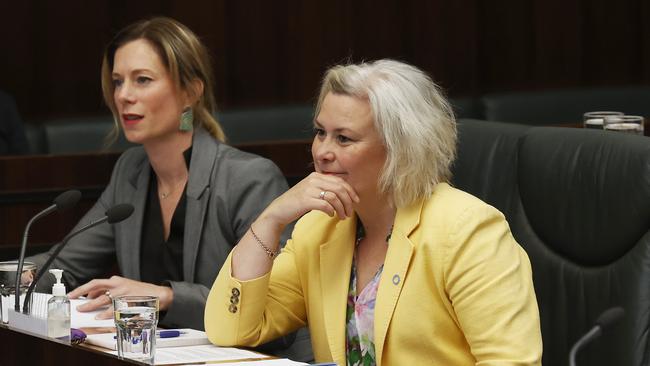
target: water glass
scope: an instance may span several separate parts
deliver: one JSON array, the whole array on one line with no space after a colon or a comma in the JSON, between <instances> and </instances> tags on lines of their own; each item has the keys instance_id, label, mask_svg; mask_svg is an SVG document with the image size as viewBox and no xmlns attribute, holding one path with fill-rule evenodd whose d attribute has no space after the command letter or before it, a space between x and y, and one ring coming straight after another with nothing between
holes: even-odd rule
<instances>
[{"instance_id":1,"label":"water glass","mask_svg":"<svg viewBox=\"0 0 650 366\"><path fill-rule=\"evenodd\" d=\"M623 116L609 116L605 117L604 130L623 132L641 135L645 134L644 133L644 117L638 116L625 115Z\"/></svg>"},{"instance_id":2,"label":"water glass","mask_svg":"<svg viewBox=\"0 0 650 366\"><path fill-rule=\"evenodd\" d=\"M116 339L117 341L118 357L122 358L127 358L150 364L154 364L155 353L156 331L159 314L159 299L154 296L118 296L113 299L114 313L114 317L117 333Z\"/></svg>"},{"instance_id":3,"label":"water glass","mask_svg":"<svg viewBox=\"0 0 650 366\"><path fill-rule=\"evenodd\" d=\"M609 116L623 116L625 113L614 111L596 111L584 113L583 118L583 128L598 129L602 130L604 127L604 119Z\"/></svg>"},{"instance_id":4,"label":"water glass","mask_svg":"<svg viewBox=\"0 0 650 366\"><path fill-rule=\"evenodd\" d=\"M5 262L0 262L0 319L4 324L8 324L8 307L14 308L14 302L10 301L9 296L16 295L15 285L18 262L16 261L7 261ZM18 292L18 296L24 295L27 289L35 277L37 267L34 263L28 262L24 262L20 282L20 289ZM24 297L20 299L20 305L22 306L24 299Z\"/></svg>"}]
</instances>

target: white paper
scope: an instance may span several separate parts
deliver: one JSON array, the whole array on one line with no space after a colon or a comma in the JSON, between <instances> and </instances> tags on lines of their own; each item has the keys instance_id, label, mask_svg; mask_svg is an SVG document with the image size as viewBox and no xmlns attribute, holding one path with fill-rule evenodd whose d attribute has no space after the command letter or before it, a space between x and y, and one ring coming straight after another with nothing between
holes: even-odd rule
<instances>
[{"instance_id":1,"label":"white paper","mask_svg":"<svg viewBox=\"0 0 650 366\"><path fill-rule=\"evenodd\" d=\"M269 359L267 360L249 361L231 362L219 363L214 365L221 366L287 366L310 365L307 363L299 362L286 359Z\"/></svg>"},{"instance_id":2,"label":"white paper","mask_svg":"<svg viewBox=\"0 0 650 366\"><path fill-rule=\"evenodd\" d=\"M179 347L156 349L155 361L155 365L164 365L184 363L190 363L216 361L225 361L249 359L258 359L268 357L261 354L250 351L233 348L225 348L212 345L202 345L198 346Z\"/></svg>"},{"instance_id":3,"label":"white paper","mask_svg":"<svg viewBox=\"0 0 650 366\"><path fill-rule=\"evenodd\" d=\"M83 299L71 299L71 327L74 328L99 327L115 327L114 319L112 318L101 320L95 319L96 315L106 310L108 307L103 307L97 310L89 312L79 312L76 307L83 304L91 300Z\"/></svg>"},{"instance_id":4,"label":"white paper","mask_svg":"<svg viewBox=\"0 0 650 366\"><path fill-rule=\"evenodd\" d=\"M156 349L171 347L178 347L210 344L206 334L202 331L186 328L184 329L176 329L184 333L177 337L163 338L156 338ZM117 348L117 343L115 338L116 332L110 333L92 334L88 335L85 342L94 345L109 349L116 350Z\"/></svg>"},{"instance_id":5,"label":"white paper","mask_svg":"<svg viewBox=\"0 0 650 366\"><path fill-rule=\"evenodd\" d=\"M230 361L250 359L258 359L269 358L267 356L257 353L251 351L234 348L227 348L210 345L201 345L197 346L176 347L156 349L154 365L163 365L217 361ZM117 355L117 351L109 351L110 354Z\"/></svg>"}]
</instances>

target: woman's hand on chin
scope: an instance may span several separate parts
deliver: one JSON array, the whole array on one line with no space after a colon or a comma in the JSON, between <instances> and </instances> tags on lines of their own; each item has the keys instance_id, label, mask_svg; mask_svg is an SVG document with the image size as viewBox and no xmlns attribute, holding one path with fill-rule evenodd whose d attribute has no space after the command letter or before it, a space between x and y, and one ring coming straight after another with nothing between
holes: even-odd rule
<instances>
[{"instance_id":1,"label":"woman's hand on chin","mask_svg":"<svg viewBox=\"0 0 650 366\"><path fill-rule=\"evenodd\" d=\"M97 319L108 319L113 317L112 297L124 295L153 296L159 297L159 310L164 311L169 307L173 300L173 292L170 286L161 286L129 279L119 276L113 276L108 279L94 279L67 294L69 298L74 299L84 295L90 300L85 303L78 306L77 311L84 312L94 311L107 306L109 307L97 315Z\"/></svg>"},{"instance_id":2,"label":"woman's hand on chin","mask_svg":"<svg viewBox=\"0 0 650 366\"><path fill-rule=\"evenodd\" d=\"M306 213L312 210L319 210L331 216L336 215L342 220L354 214L354 204L360 202L358 195L350 185L340 177L313 172L282 195L274 200L259 217L264 220L282 227L296 220Z\"/></svg>"}]
</instances>

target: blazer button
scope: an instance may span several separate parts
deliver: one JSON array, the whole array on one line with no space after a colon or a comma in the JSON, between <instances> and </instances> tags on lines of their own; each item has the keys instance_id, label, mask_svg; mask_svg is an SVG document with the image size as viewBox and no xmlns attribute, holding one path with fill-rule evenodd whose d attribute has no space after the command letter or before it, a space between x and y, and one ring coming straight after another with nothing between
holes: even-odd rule
<instances>
[{"instance_id":1,"label":"blazer button","mask_svg":"<svg viewBox=\"0 0 650 366\"><path fill-rule=\"evenodd\" d=\"M232 303L229 307L229 311L232 313L236 313L237 311L237 306L236 306L233 304Z\"/></svg>"},{"instance_id":2,"label":"blazer button","mask_svg":"<svg viewBox=\"0 0 650 366\"><path fill-rule=\"evenodd\" d=\"M239 297L234 295L230 297L230 300L231 304L238 304L239 300Z\"/></svg>"},{"instance_id":3,"label":"blazer button","mask_svg":"<svg viewBox=\"0 0 650 366\"><path fill-rule=\"evenodd\" d=\"M237 288L233 288L231 292L233 294L231 295L238 296L240 295L240 291Z\"/></svg>"}]
</instances>

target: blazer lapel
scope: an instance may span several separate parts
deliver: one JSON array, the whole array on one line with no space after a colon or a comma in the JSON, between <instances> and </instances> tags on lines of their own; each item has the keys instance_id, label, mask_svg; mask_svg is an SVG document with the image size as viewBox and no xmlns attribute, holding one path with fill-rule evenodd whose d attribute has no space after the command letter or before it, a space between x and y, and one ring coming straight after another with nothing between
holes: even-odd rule
<instances>
[{"instance_id":1,"label":"blazer lapel","mask_svg":"<svg viewBox=\"0 0 650 366\"><path fill-rule=\"evenodd\" d=\"M187 204L185 221L183 251L183 270L184 280L190 282L194 282L196 263L201 239L202 235L206 212L210 196L210 180L218 152L218 144L214 143L208 132L201 128L197 128L193 138L193 147L186 193ZM199 213L198 217L195 213Z\"/></svg>"},{"instance_id":2,"label":"blazer lapel","mask_svg":"<svg viewBox=\"0 0 650 366\"><path fill-rule=\"evenodd\" d=\"M414 251L414 244L410 241L409 236L419 223L423 200L403 209L398 209L380 281L375 305L374 324L376 358L378 365L381 364L382 354L388 328L403 285L406 280L408 268Z\"/></svg>"},{"instance_id":3,"label":"blazer lapel","mask_svg":"<svg viewBox=\"0 0 650 366\"><path fill-rule=\"evenodd\" d=\"M143 217L148 193L148 189L150 178L150 166L146 156L128 180L129 184L127 186L132 190L124 195L125 202L114 202L117 203L131 203L134 207L134 211L131 219L124 222L125 227L122 235L124 235L123 240L119 241L122 245L130 246L117 252L122 254L121 262L125 264L120 270L125 277L140 280L140 255Z\"/></svg>"},{"instance_id":4,"label":"blazer lapel","mask_svg":"<svg viewBox=\"0 0 650 366\"><path fill-rule=\"evenodd\" d=\"M346 365L345 357L346 353L345 346L346 308L354 246L354 238L356 217L338 222L335 234L331 240L321 245L320 250L320 268L321 296L323 303L324 320L329 347L333 360L340 365Z\"/></svg>"}]
</instances>

